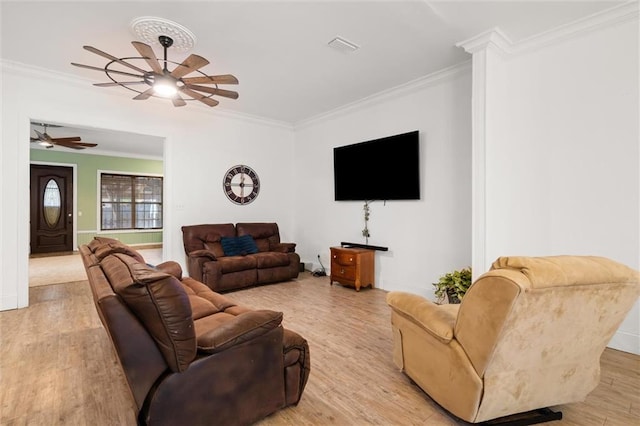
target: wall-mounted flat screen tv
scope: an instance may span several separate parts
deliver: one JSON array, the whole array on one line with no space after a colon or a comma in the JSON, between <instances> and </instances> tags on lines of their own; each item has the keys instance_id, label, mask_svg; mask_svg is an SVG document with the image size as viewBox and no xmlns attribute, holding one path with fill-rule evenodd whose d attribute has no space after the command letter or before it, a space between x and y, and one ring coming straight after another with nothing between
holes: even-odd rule
<instances>
[{"instance_id":1,"label":"wall-mounted flat screen tv","mask_svg":"<svg viewBox=\"0 0 640 426\"><path fill-rule=\"evenodd\" d=\"M410 132L340 147L334 148L334 188L336 201L399 200L420 200L420 184L419 131Z\"/></svg>"}]
</instances>

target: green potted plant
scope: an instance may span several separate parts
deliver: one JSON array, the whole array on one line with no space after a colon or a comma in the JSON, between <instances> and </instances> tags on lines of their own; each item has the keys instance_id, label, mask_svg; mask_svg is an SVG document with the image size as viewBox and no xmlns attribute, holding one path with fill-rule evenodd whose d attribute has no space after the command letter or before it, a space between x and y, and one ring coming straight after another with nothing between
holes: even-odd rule
<instances>
[{"instance_id":1,"label":"green potted plant","mask_svg":"<svg viewBox=\"0 0 640 426\"><path fill-rule=\"evenodd\" d=\"M447 296L449 303L459 303L472 283L472 274L471 267L469 267L447 273L439 278L438 282L432 284L436 288L435 293L438 303L443 303Z\"/></svg>"}]
</instances>

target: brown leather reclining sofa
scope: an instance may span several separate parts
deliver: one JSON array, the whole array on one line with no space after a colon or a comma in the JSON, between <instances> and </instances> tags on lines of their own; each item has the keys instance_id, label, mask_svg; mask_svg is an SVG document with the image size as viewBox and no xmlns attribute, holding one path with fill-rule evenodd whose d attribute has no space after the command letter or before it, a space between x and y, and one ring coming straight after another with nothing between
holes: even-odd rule
<instances>
[{"instance_id":1,"label":"brown leather reclining sofa","mask_svg":"<svg viewBox=\"0 0 640 426\"><path fill-rule=\"evenodd\" d=\"M310 372L310 359L307 341L296 333L281 327L282 313L268 310L253 310L235 303L192 278L183 278L180 264L169 261L151 268L134 249L111 239L98 238L79 248L89 280L98 314L113 344L138 409L138 424L165 425L240 425L252 423L286 406L298 403Z\"/></svg>"},{"instance_id":2,"label":"brown leather reclining sofa","mask_svg":"<svg viewBox=\"0 0 640 426\"><path fill-rule=\"evenodd\" d=\"M264 284L290 280L299 276L300 258L295 251L296 243L281 243L278 225L274 223L239 223L235 225L228 223L224 224L207 224L182 226L184 248L187 255L187 267L189 276L205 284L215 291L223 292L260 284ZM235 255L226 254L223 247L224 239L235 238L250 235L255 243L256 253L239 253Z\"/></svg>"}]
</instances>

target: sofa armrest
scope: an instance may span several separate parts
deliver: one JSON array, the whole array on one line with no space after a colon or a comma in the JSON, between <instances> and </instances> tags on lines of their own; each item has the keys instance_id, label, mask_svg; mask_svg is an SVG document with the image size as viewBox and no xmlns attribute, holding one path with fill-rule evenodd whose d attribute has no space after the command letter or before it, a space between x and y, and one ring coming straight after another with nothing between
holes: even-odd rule
<instances>
[{"instance_id":1,"label":"sofa armrest","mask_svg":"<svg viewBox=\"0 0 640 426\"><path fill-rule=\"evenodd\" d=\"M281 252L286 253L295 252L296 243L276 243L278 244L274 244L271 248L271 251L277 252Z\"/></svg>"},{"instance_id":2,"label":"sofa armrest","mask_svg":"<svg viewBox=\"0 0 640 426\"><path fill-rule=\"evenodd\" d=\"M387 303L394 311L411 320L417 325L444 343L450 342L454 335L454 331L459 305L438 305L418 295L402 292L390 292L386 298Z\"/></svg>"},{"instance_id":3,"label":"sofa armrest","mask_svg":"<svg viewBox=\"0 0 640 426\"><path fill-rule=\"evenodd\" d=\"M156 265L155 264L155 269L173 276L181 281L182 278L182 269L179 263L172 261L167 261Z\"/></svg>"},{"instance_id":4,"label":"sofa armrest","mask_svg":"<svg viewBox=\"0 0 640 426\"><path fill-rule=\"evenodd\" d=\"M210 250L204 249L199 249L201 250L197 250L189 252L188 255L190 257L202 257L207 258L211 260L217 260L217 258L214 252Z\"/></svg>"},{"instance_id":5,"label":"sofa armrest","mask_svg":"<svg viewBox=\"0 0 640 426\"><path fill-rule=\"evenodd\" d=\"M226 322L217 325L216 327L199 334L197 337L197 344L198 350L207 353L216 353L263 335L271 330L280 326L283 318L283 313L269 310L256 310L243 313Z\"/></svg>"}]
</instances>

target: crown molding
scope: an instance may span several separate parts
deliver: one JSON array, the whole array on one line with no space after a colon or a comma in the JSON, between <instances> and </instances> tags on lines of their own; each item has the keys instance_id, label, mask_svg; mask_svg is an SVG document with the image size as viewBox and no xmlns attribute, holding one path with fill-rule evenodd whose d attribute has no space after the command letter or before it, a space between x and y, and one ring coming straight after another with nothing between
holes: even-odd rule
<instances>
[{"instance_id":1,"label":"crown molding","mask_svg":"<svg viewBox=\"0 0 640 426\"><path fill-rule=\"evenodd\" d=\"M28 77L56 81L79 87L86 87L87 84L92 84L94 81L85 77L77 76L73 76L69 74L23 63L0 58L0 66L4 72L22 77Z\"/></svg>"},{"instance_id":2,"label":"crown molding","mask_svg":"<svg viewBox=\"0 0 640 426\"><path fill-rule=\"evenodd\" d=\"M456 47L461 47L467 52L472 54L484 49L491 48L504 55L519 54L524 53L560 42L593 31L609 27L621 23L639 19L639 0L633 0L596 13L518 41L514 42L497 27L486 31L466 40L456 43Z\"/></svg>"},{"instance_id":3,"label":"crown molding","mask_svg":"<svg viewBox=\"0 0 640 426\"><path fill-rule=\"evenodd\" d=\"M440 83L441 82L471 71L471 60L466 60L464 62L448 67L411 81L382 91L372 95L334 109L295 123L294 128L297 130L329 119L338 115L345 114L355 110L363 108L367 106L400 97Z\"/></svg>"},{"instance_id":4,"label":"crown molding","mask_svg":"<svg viewBox=\"0 0 640 426\"><path fill-rule=\"evenodd\" d=\"M461 47L467 52L472 54L485 49L492 48L502 54L508 54L512 52L513 48L513 43L507 35L498 28L496 26L495 28L488 30L466 40L456 43L455 47Z\"/></svg>"},{"instance_id":5,"label":"crown molding","mask_svg":"<svg viewBox=\"0 0 640 426\"><path fill-rule=\"evenodd\" d=\"M58 83L62 83L85 90L90 88L96 80L87 78L31 65L0 58L0 72L4 72L22 77L33 78L40 80L46 80ZM292 124L287 122L275 120L249 114L237 112L222 108L218 106L213 108L195 102L188 108L196 108L199 112L203 112L234 120L238 120L273 127L282 128L288 130L293 130ZM130 92L121 90L103 90L100 95L115 96L122 99L131 100ZM164 100L156 99L159 103Z\"/></svg>"},{"instance_id":6,"label":"crown molding","mask_svg":"<svg viewBox=\"0 0 640 426\"><path fill-rule=\"evenodd\" d=\"M632 0L627 2L576 20L547 31L543 32L519 41L513 45L512 53L521 53L526 52L550 45L577 36L625 22L633 20L638 20L640 2L637 0Z\"/></svg>"}]
</instances>

